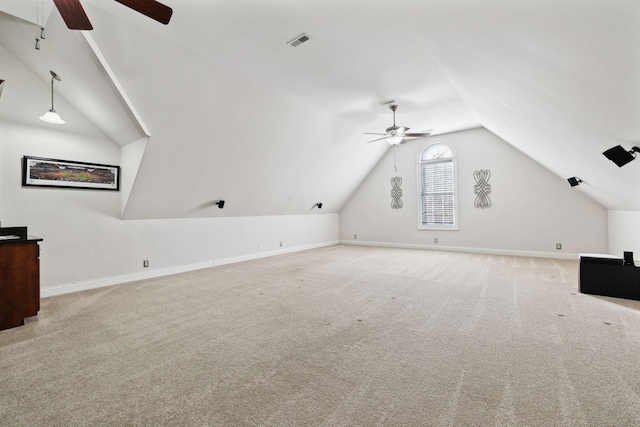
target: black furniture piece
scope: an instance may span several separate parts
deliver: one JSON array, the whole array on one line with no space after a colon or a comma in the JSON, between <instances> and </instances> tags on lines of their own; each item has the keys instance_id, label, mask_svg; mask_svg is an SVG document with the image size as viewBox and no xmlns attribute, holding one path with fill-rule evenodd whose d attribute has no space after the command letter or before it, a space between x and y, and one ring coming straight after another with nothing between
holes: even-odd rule
<instances>
[{"instance_id":1,"label":"black furniture piece","mask_svg":"<svg viewBox=\"0 0 640 427\"><path fill-rule=\"evenodd\" d=\"M27 235L27 227L5 227L0 229L0 330L23 325L25 318L37 315L40 308L40 288L39 247L38 243L43 239Z\"/></svg>"},{"instance_id":2,"label":"black furniture piece","mask_svg":"<svg viewBox=\"0 0 640 427\"><path fill-rule=\"evenodd\" d=\"M636 267L635 264L629 264L629 255L625 252L626 264L623 258L609 255L593 254L580 254L579 279L579 291L582 293L628 299L640 300L640 267Z\"/></svg>"}]
</instances>

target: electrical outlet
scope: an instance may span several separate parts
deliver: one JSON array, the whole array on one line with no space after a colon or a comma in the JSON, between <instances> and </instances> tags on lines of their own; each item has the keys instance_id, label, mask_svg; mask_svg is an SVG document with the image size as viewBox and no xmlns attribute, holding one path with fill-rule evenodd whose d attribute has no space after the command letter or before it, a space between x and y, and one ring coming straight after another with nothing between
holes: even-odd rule
<instances>
[{"instance_id":1,"label":"electrical outlet","mask_svg":"<svg viewBox=\"0 0 640 427\"><path fill-rule=\"evenodd\" d=\"M354 234L354 240L357 240L357 234Z\"/></svg>"},{"instance_id":2,"label":"electrical outlet","mask_svg":"<svg viewBox=\"0 0 640 427\"><path fill-rule=\"evenodd\" d=\"M562 244L561 243L557 243L556 245L556 249L559 250L563 249L562 248Z\"/></svg>"},{"instance_id":3,"label":"electrical outlet","mask_svg":"<svg viewBox=\"0 0 640 427\"><path fill-rule=\"evenodd\" d=\"M149 267L149 260L143 260L143 267L145 268Z\"/></svg>"},{"instance_id":4,"label":"electrical outlet","mask_svg":"<svg viewBox=\"0 0 640 427\"><path fill-rule=\"evenodd\" d=\"M258 250L261 250L262 247L261 244L258 244Z\"/></svg>"},{"instance_id":5,"label":"electrical outlet","mask_svg":"<svg viewBox=\"0 0 640 427\"><path fill-rule=\"evenodd\" d=\"M438 238L434 238L434 243L438 244L436 243L438 243Z\"/></svg>"},{"instance_id":6,"label":"electrical outlet","mask_svg":"<svg viewBox=\"0 0 640 427\"><path fill-rule=\"evenodd\" d=\"M282 247L283 247L283 243L284 242L280 241L279 246Z\"/></svg>"}]
</instances>

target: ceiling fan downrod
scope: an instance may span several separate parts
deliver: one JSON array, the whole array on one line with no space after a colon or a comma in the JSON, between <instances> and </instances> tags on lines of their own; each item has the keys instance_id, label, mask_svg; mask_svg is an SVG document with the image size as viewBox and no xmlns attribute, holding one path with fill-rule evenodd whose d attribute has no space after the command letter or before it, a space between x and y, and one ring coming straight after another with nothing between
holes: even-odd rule
<instances>
[{"instance_id":1,"label":"ceiling fan downrod","mask_svg":"<svg viewBox=\"0 0 640 427\"><path fill-rule=\"evenodd\" d=\"M388 107L392 110L393 114L393 127L397 126L396 125L395 120L395 113L398 107L398 105L397 104L388 105L390 106Z\"/></svg>"}]
</instances>

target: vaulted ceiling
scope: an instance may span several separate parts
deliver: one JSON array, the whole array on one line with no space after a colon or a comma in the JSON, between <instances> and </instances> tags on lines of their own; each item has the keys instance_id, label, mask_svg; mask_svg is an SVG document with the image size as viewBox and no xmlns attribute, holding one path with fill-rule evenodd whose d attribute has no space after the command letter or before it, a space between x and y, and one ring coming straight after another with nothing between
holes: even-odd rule
<instances>
[{"instance_id":1,"label":"vaulted ceiling","mask_svg":"<svg viewBox=\"0 0 640 427\"><path fill-rule=\"evenodd\" d=\"M127 218L194 217L223 215L210 204L215 198L233 198L224 211L224 215L273 215L306 213L319 200L336 213L388 148L384 142L368 144L365 132L381 132L392 123L389 110L379 103L393 98L399 105L397 121L415 131L431 129L436 134L483 126L564 179L574 175L586 181L578 188L609 209L640 210L640 162L619 168L603 156L602 151L619 144L630 150L640 140L640 8L634 0L477 1L441 0L243 0L164 0L175 12L166 27L112 1L82 0L95 30L86 33L68 30L50 0L43 1L47 38L38 52L33 48L37 0L0 0L0 43L48 85L50 68L64 77L55 92L121 147L150 135L125 212ZM312 39L294 49L285 43L305 32Z\"/></svg>"}]
</instances>

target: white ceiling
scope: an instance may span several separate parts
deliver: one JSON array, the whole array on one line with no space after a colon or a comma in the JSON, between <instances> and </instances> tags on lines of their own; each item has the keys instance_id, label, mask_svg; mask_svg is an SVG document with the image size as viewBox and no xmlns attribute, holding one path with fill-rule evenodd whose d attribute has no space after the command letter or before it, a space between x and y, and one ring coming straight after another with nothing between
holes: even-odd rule
<instances>
[{"instance_id":1,"label":"white ceiling","mask_svg":"<svg viewBox=\"0 0 640 427\"><path fill-rule=\"evenodd\" d=\"M606 149L619 144L629 149L640 141L640 7L636 0L552 0L464 0L164 0L175 11L171 22L165 27L113 1L82 0L94 27L93 36L114 70L138 106L144 89L130 83L138 79L155 79L169 86L182 77L178 65L141 57L132 70L122 60L135 61L144 54L143 42L176 56L207 59L216 69L227 69L255 79L277 92L289 95L352 125L357 132L379 132L391 124L390 111L378 103L394 98L400 106L396 121L417 131L429 129L441 133L484 126L561 177L579 176L586 182L577 188L610 209L640 210L640 162L619 169L600 154ZM55 10L48 24L59 39L51 42L68 46L34 53L32 27L24 24L24 30L0 30L0 41L32 69L42 68L43 57L65 69L76 89L60 86L60 93L121 146L144 135L105 71L99 65L83 38L65 28ZM365 135L349 137L354 151L341 149L346 155L367 157L366 166L372 167L381 151L371 152ZM294 49L285 43L304 32L312 40ZM0 10L7 11L27 0L0 0ZM95 66L87 73L80 61L91 61ZM360 171L350 179L362 179L366 173ZM118 114L106 114L100 109L118 110ZM126 56L136 47L137 57ZM166 215L186 215L174 211ZM145 59L151 68L144 69Z\"/></svg>"}]
</instances>

